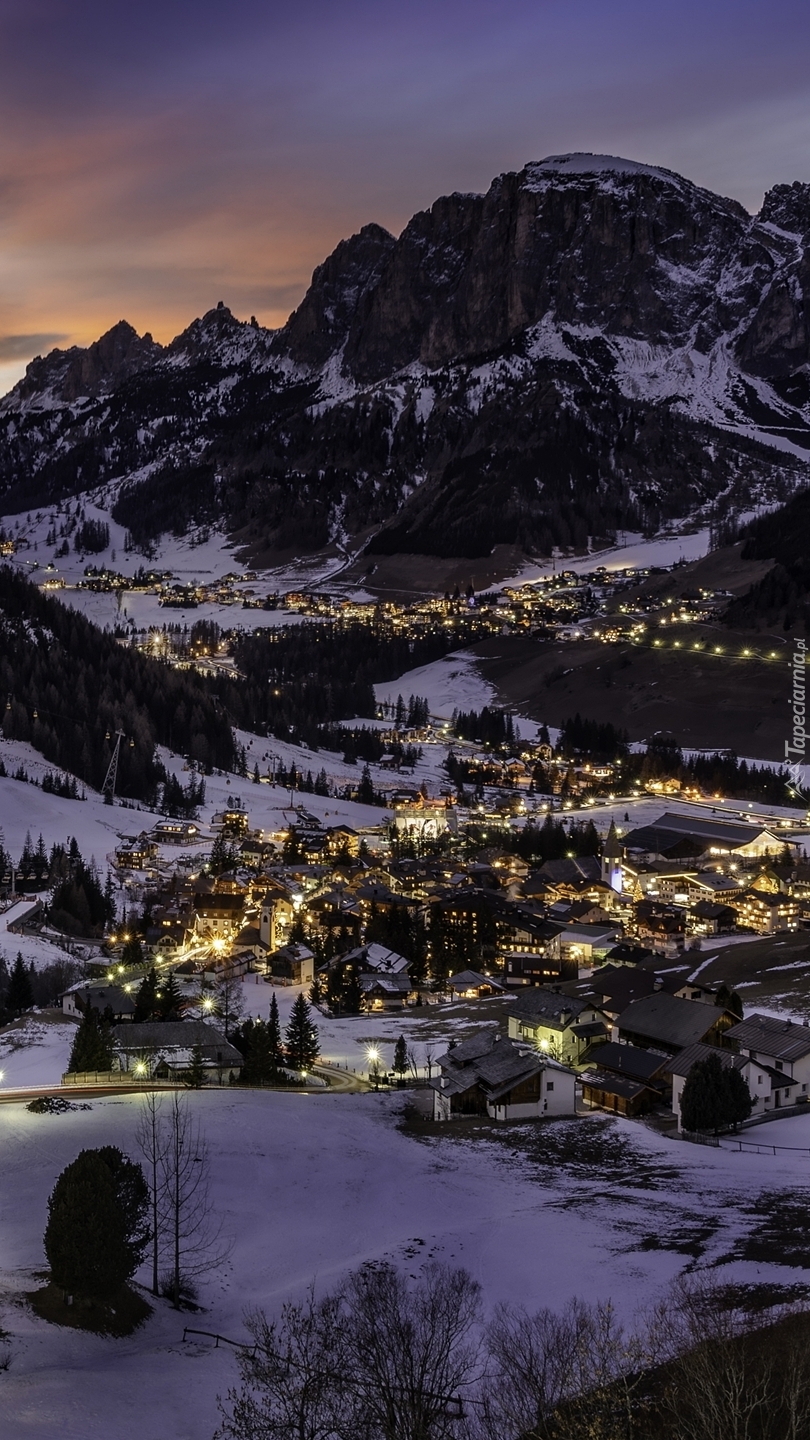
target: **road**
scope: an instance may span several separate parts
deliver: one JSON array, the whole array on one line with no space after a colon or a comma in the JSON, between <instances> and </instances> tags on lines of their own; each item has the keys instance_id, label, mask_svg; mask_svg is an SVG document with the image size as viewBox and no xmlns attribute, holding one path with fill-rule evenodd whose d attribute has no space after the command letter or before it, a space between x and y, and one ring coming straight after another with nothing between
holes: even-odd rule
<instances>
[{"instance_id":1,"label":"road","mask_svg":"<svg viewBox=\"0 0 810 1440\"><path fill-rule=\"evenodd\" d=\"M148 1085L142 1083L132 1084L85 1086L64 1086L57 1084L38 1087L14 1088L5 1088L0 1085L0 1104L27 1103L35 1099L56 1096L72 1100L86 1100L93 1097L99 1098L114 1095L143 1093L147 1090L170 1091L188 1087L159 1082ZM317 1064L312 1067L313 1073L328 1082L328 1088L317 1086L295 1086L296 1092L315 1095L328 1094L368 1093L372 1088L370 1084L355 1074L327 1064ZM205 1086L205 1093L214 1093L227 1088L230 1093L246 1093L260 1087L233 1087ZM276 1089L268 1089L268 1093L283 1093L283 1086Z\"/></svg>"}]
</instances>

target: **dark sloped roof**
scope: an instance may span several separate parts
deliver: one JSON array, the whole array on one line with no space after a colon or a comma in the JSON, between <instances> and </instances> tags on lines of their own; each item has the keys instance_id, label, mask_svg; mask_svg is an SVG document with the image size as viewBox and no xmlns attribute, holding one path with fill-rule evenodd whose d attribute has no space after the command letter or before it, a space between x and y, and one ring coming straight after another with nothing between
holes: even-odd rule
<instances>
[{"instance_id":1,"label":"dark sloped roof","mask_svg":"<svg viewBox=\"0 0 810 1440\"><path fill-rule=\"evenodd\" d=\"M733 1052L698 1042L685 1048L666 1063L667 1073L681 1077L687 1076L694 1065L712 1056L716 1056L725 1068L743 1069L747 1062L746 1058Z\"/></svg>"},{"instance_id":2,"label":"dark sloped roof","mask_svg":"<svg viewBox=\"0 0 810 1440\"><path fill-rule=\"evenodd\" d=\"M791 1062L802 1058L810 1052L810 1028L789 1019L783 1020L755 1013L731 1027L728 1033L743 1049Z\"/></svg>"},{"instance_id":3,"label":"dark sloped roof","mask_svg":"<svg viewBox=\"0 0 810 1440\"><path fill-rule=\"evenodd\" d=\"M494 989L503 990L503 986L500 982L490 977L471 970L464 970L449 977L446 983L448 987L452 989L473 988L483 986L490 986Z\"/></svg>"},{"instance_id":4,"label":"dark sloped roof","mask_svg":"<svg viewBox=\"0 0 810 1440\"><path fill-rule=\"evenodd\" d=\"M671 1048L681 1049L704 1038L723 1012L716 1007L700 1002L677 998L663 991L659 991L633 1002L617 1019L620 1032L636 1035Z\"/></svg>"},{"instance_id":5,"label":"dark sloped roof","mask_svg":"<svg viewBox=\"0 0 810 1440\"><path fill-rule=\"evenodd\" d=\"M198 1044L204 1047L226 1048L234 1049L217 1027L204 1020L188 1020L172 1022L149 1022L124 1024L113 1027L112 1034L117 1044L126 1051L163 1049L169 1047L191 1048Z\"/></svg>"},{"instance_id":6,"label":"dark sloped roof","mask_svg":"<svg viewBox=\"0 0 810 1440\"><path fill-rule=\"evenodd\" d=\"M559 993L538 986L518 996L510 1008L509 1013L512 1017L530 1022L560 1025L562 1015L568 1016L568 1021L576 1018L585 1010L593 1007L594 1001Z\"/></svg>"},{"instance_id":7,"label":"dark sloped roof","mask_svg":"<svg viewBox=\"0 0 810 1440\"><path fill-rule=\"evenodd\" d=\"M613 1042L609 1042L593 1051L589 1059L598 1070L621 1074L636 1080L646 1082L658 1076L662 1072L669 1069L668 1059L653 1052L629 1045L623 1045Z\"/></svg>"},{"instance_id":8,"label":"dark sloped roof","mask_svg":"<svg viewBox=\"0 0 810 1440\"><path fill-rule=\"evenodd\" d=\"M620 1076L612 1072L602 1072L588 1069L581 1074L581 1082L584 1087L589 1087L628 1099L634 1099L649 1088L644 1081L633 1079L627 1076Z\"/></svg>"}]
</instances>

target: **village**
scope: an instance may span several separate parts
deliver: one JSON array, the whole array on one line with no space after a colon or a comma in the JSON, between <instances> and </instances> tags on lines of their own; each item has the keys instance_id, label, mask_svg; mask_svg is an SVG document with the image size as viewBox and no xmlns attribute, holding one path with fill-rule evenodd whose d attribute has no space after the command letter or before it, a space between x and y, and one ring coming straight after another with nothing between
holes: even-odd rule
<instances>
[{"instance_id":1,"label":"village","mask_svg":"<svg viewBox=\"0 0 810 1440\"><path fill-rule=\"evenodd\" d=\"M167 817L119 844L108 857L118 899L115 922L84 953L84 975L54 999L77 1022L90 1010L114 1028L115 1056L111 1073L64 1073L64 1085L128 1084L153 1077L183 1082L196 1049L202 1083L223 1085L251 1076L238 1044L243 995L260 1011L255 995L305 996L316 1024L338 1017L359 1026L365 1039L354 1057L310 1066L309 1084L338 1084L341 1064L364 1086L415 1085L435 1122L478 1116L500 1121L576 1116L597 1110L681 1129L682 1090L692 1067L712 1055L740 1073L751 1097L751 1119L806 1103L810 1078L810 1031L804 1023L744 1012L739 991L705 977L706 949L772 937L774 945L810 926L810 870L805 851L807 835L788 819L739 812L738 820L709 811L663 811L646 824L610 824L600 837L586 816L547 811L542 825L494 808L493 793L478 807L462 807L450 793L432 799L413 787L392 791L389 810L378 825L329 824L291 795L276 830L253 826L244 788L208 822ZM41 849L0 877L9 932L52 938ZM376 1018L415 1035L425 1020L432 1036L426 1051L404 1042L393 1063L367 1035ZM156 982L175 998L166 1025L143 1008L143 989ZM520 854L527 826L545 837L552 858ZM485 839L480 810L489 808L491 830ZM305 1081L289 1064L283 1083Z\"/></svg>"}]
</instances>

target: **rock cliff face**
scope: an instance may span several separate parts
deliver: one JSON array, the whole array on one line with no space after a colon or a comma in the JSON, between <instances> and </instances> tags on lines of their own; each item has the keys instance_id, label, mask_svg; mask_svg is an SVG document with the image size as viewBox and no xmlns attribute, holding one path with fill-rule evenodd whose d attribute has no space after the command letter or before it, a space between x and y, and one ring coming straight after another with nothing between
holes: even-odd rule
<instances>
[{"instance_id":1,"label":"rock cliff face","mask_svg":"<svg viewBox=\"0 0 810 1440\"><path fill-rule=\"evenodd\" d=\"M783 496L810 477L810 185L775 186L757 217L665 170L605 156L555 156L496 179L485 195L450 194L413 218L398 239L374 224L342 243L318 269L300 306L277 333L238 321L221 303L164 349L122 322L88 350L57 351L32 363L23 381L0 404L0 484L11 504L30 506L115 480L119 516L142 543L163 530L218 518L262 548L314 549L331 542L374 550L480 555L501 541L538 553L606 535L616 528L653 528L666 518L728 510Z\"/></svg>"}]
</instances>

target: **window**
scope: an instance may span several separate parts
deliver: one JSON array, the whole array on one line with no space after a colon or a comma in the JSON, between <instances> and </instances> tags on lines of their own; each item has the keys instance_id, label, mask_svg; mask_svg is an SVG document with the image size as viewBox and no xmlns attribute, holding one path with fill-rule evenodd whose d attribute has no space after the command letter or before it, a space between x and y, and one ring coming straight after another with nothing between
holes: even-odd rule
<instances>
[{"instance_id":1,"label":"window","mask_svg":"<svg viewBox=\"0 0 810 1440\"><path fill-rule=\"evenodd\" d=\"M775 1067L778 1071L782 1071L784 1067L782 1062L777 1060L775 1064Z\"/></svg>"},{"instance_id":2,"label":"window","mask_svg":"<svg viewBox=\"0 0 810 1440\"><path fill-rule=\"evenodd\" d=\"M547 1082L546 1087L547 1092L550 1092L554 1090L554 1082Z\"/></svg>"}]
</instances>

